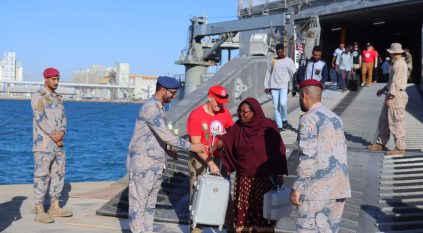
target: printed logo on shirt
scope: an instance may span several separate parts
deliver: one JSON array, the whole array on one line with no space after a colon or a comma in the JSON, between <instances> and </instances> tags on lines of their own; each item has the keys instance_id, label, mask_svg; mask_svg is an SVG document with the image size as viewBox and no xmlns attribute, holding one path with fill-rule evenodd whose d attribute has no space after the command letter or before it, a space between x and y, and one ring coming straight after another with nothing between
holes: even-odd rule
<instances>
[{"instance_id":1,"label":"printed logo on shirt","mask_svg":"<svg viewBox=\"0 0 423 233\"><path fill-rule=\"evenodd\" d=\"M316 69L315 71L315 75L320 75L321 71L320 69Z\"/></svg>"},{"instance_id":2,"label":"printed logo on shirt","mask_svg":"<svg viewBox=\"0 0 423 233\"><path fill-rule=\"evenodd\" d=\"M368 58L370 57L370 53L365 53L365 57Z\"/></svg>"},{"instance_id":3,"label":"printed logo on shirt","mask_svg":"<svg viewBox=\"0 0 423 233\"><path fill-rule=\"evenodd\" d=\"M210 133L216 135L223 135L225 133L225 129L223 125L220 121L216 120L213 120L210 124Z\"/></svg>"}]
</instances>

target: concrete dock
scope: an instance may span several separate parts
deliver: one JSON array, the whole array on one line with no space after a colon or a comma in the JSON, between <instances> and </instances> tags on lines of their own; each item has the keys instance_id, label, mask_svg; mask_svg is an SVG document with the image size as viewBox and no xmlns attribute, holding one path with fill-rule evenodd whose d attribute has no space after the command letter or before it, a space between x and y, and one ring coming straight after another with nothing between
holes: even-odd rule
<instances>
[{"instance_id":1,"label":"concrete dock","mask_svg":"<svg viewBox=\"0 0 423 233\"><path fill-rule=\"evenodd\" d=\"M340 232L423 232L423 225L420 229L421 219L423 212L423 182L421 178L423 173L423 145L422 141L423 123L423 104L420 86L409 85L407 91L409 98L406 117L407 140L407 151L406 156L399 158L389 158L380 153L370 153L364 148L371 143L376 133L378 120L383 101L382 97L378 98L375 94L377 89L381 88L383 84L375 84L370 87L363 88L357 93L347 92L343 93L328 89L324 92L322 102L342 116L348 145L350 169L353 197L348 200L344 214ZM93 232L129 232L128 219L102 216L96 215L96 211L108 201L110 197L124 188L113 182L89 182L85 183L66 183L61 204L74 213L74 217L64 218L55 218L56 222L52 224L42 224L34 221L34 208L31 184L15 185L0 185L0 232L14 233ZM290 125L290 129L281 133L285 143L292 150L296 137L296 128L301 111L298 106L298 96L289 98L290 109L288 117ZM188 232L188 226L183 224L157 222L155 224L155 232L170 233ZM293 217L277 225L277 232L293 232ZM269 117L273 115L271 103L267 103L262 106ZM207 228L205 233L218 232L216 228ZM393 149L393 138L387 145ZM172 202L164 199L162 206ZM295 178L295 174L291 174L290 178ZM159 213L155 217L160 220Z\"/></svg>"},{"instance_id":2,"label":"concrete dock","mask_svg":"<svg viewBox=\"0 0 423 233\"><path fill-rule=\"evenodd\" d=\"M55 222L51 224L43 224L34 221L34 203L32 195L32 184L12 185L0 185L0 232L9 233L105 233L109 233L130 232L128 224L128 219L102 216L96 215L96 210L108 201L102 197L94 198L81 197L80 194L88 193L97 190L106 189L115 184L112 182L85 182L81 183L66 183L64 190L61 204L67 209L73 212L74 216L66 218L55 218ZM156 223L153 231L163 233L177 233L188 232L188 226L175 224L163 223ZM206 233L216 232L218 230L206 229Z\"/></svg>"}]
</instances>

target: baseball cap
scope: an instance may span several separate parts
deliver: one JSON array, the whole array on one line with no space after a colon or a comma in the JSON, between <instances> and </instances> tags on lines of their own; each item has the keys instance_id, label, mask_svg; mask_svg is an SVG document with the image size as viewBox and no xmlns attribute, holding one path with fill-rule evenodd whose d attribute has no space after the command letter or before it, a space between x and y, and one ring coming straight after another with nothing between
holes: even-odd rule
<instances>
[{"instance_id":1,"label":"baseball cap","mask_svg":"<svg viewBox=\"0 0 423 233\"><path fill-rule=\"evenodd\" d=\"M222 104L229 103L228 97L229 97L225 88L219 85L214 85L216 86L213 86L209 89L208 94L212 96L216 101L218 104Z\"/></svg>"}]
</instances>

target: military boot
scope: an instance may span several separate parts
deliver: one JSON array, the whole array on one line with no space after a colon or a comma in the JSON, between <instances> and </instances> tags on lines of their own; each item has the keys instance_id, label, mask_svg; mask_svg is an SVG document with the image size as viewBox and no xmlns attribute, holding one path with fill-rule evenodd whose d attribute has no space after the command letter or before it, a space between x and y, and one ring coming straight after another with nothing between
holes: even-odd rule
<instances>
[{"instance_id":1,"label":"military boot","mask_svg":"<svg viewBox=\"0 0 423 233\"><path fill-rule=\"evenodd\" d=\"M404 149L400 149L396 147L394 149L389 151L385 153L385 155L394 156L404 156L405 152L405 150Z\"/></svg>"},{"instance_id":2,"label":"military boot","mask_svg":"<svg viewBox=\"0 0 423 233\"><path fill-rule=\"evenodd\" d=\"M52 198L51 200L51 204L49 209L48 212L51 216L56 217L69 217L73 215L74 214L70 211L65 210L60 207L59 204L59 200L55 198Z\"/></svg>"},{"instance_id":3,"label":"military boot","mask_svg":"<svg viewBox=\"0 0 423 233\"><path fill-rule=\"evenodd\" d=\"M47 213L45 213L44 209L43 204L36 204L35 207L35 218L34 220L41 223L53 223L54 221L54 219Z\"/></svg>"},{"instance_id":4,"label":"military boot","mask_svg":"<svg viewBox=\"0 0 423 233\"><path fill-rule=\"evenodd\" d=\"M367 148L368 150L377 151L385 151L387 150L386 146L383 145L378 143L374 143L376 144L369 145Z\"/></svg>"}]
</instances>

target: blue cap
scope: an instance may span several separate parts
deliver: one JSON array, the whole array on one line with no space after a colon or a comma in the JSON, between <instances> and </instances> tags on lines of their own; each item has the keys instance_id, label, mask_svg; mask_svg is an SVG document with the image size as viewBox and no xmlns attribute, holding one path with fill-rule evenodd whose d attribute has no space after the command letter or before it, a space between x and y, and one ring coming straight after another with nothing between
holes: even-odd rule
<instances>
[{"instance_id":1,"label":"blue cap","mask_svg":"<svg viewBox=\"0 0 423 233\"><path fill-rule=\"evenodd\" d=\"M166 76L159 76L157 80L158 84L163 87L167 89L178 89L180 85L179 81L178 81L174 78L173 78Z\"/></svg>"}]
</instances>

